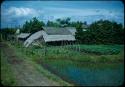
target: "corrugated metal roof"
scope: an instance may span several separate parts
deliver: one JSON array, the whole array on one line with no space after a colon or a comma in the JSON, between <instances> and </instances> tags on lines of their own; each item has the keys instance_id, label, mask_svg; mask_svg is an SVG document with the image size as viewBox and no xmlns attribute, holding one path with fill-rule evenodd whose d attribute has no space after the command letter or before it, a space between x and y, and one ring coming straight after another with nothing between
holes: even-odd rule
<instances>
[{"instance_id":1,"label":"corrugated metal roof","mask_svg":"<svg viewBox=\"0 0 125 87\"><path fill-rule=\"evenodd\" d=\"M45 42L58 41L68 40L69 41L74 41L75 39L76 38L72 35L49 35L44 31L42 31L43 39L44 37Z\"/></svg>"},{"instance_id":2,"label":"corrugated metal roof","mask_svg":"<svg viewBox=\"0 0 125 87\"><path fill-rule=\"evenodd\" d=\"M71 32L72 35L75 35L76 29L75 27L64 27L67 29Z\"/></svg>"},{"instance_id":3,"label":"corrugated metal roof","mask_svg":"<svg viewBox=\"0 0 125 87\"><path fill-rule=\"evenodd\" d=\"M17 38L25 38L29 36L31 34L29 33L22 33L18 35L17 34Z\"/></svg>"},{"instance_id":4,"label":"corrugated metal roof","mask_svg":"<svg viewBox=\"0 0 125 87\"><path fill-rule=\"evenodd\" d=\"M54 34L56 32L55 30L54 33L50 34L47 33L46 30L42 30L40 31L39 31L33 34L24 42L24 46L27 47L35 40L41 38L39 37L43 37L43 38L45 42L58 41L67 41L65 40L70 41L75 41L75 37L70 33L71 34L67 33L69 34L60 34L59 36L59 33L57 34L58 33ZM69 32L71 31L66 30Z\"/></svg>"},{"instance_id":5,"label":"corrugated metal roof","mask_svg":"<svg viewBox=\"0 0 125 87\"><path fill-rule=\"evenodd\" d=\"M65 28L53 27L43 27L43 28L48 35L70 35L72 33L69 31Z\"/></svg>"},{"instance_id":6,"label":"corrugated metal roof","mask_svg":"<svg viewBox=\"0 0 125 87\"><path fill-rule=\"evenodd\" d=\"M24 46L27 47L35 40L41 37L42 35L42 31L39 31L33 34L24 42Z\"/></svg>"}]
</instances>

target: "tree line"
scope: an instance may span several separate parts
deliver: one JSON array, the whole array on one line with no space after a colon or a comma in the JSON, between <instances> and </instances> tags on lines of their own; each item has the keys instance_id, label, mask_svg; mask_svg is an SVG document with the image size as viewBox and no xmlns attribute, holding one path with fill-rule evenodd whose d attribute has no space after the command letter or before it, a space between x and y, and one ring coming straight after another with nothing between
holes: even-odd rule
<instances>
[{"instance_id":1,"label":"tree line","mask_svg":"<svg viewBox=\"0 0 125 87\"><path fill-rule=\"evenodd\" d=\"M122 25L123 24L119 24L113 21L105 20L101 20L94 22L91 24L90 25L87 29L88 30L84 31L82 29L82 25L80 22L76 28L77 30L76 35L77 41L78 39L81 43L88 44L123 44L124 42L124 29Z\"/></svg>"},{"instance_id":2,"label":"tree line","mask_svg":"<svg viewBox=\"0 0 125 87\"><path fill-rule=\"evenodd\" d=\"M117 22L113 21L106 20L102 20L96 21L90 24L89 27L87 23L88 22L75 21L77 22L70 21L72 20L68 17L63 19L58 18L58 19L55 20L57 21L49 21L45 24L43 21L39 21L36 17L32 18L31 20L27 21L23 24L23 26L20 30L22 31L20 32L29 33L33 33L42 29L43 26L54 27L76 27L76 33L75 35L76 39L82 43L87 44L123 44L124 42L124 29L122 24L118 24ZM5 38L8 34L14 34L15 30L16 29L5 28L7 29L2 29L1 32L2 30L1 34L5 34ZM83 27L85 26L88 26L87 28ZM85 29L86 31L83 30Z\"/></svg>"}]
</instances>

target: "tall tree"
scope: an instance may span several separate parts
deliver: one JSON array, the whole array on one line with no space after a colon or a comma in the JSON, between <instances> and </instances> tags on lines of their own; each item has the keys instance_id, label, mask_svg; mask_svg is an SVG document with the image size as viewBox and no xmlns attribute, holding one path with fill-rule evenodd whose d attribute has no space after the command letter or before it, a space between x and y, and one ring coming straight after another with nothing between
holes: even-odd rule
<instances>
[{"instance_id":1,"label":"tall tree","mask_svg":"<svg viewBox=\"0 0 125 87\"><path fill-rule=\"evenodd\" d=\"M70 24L70 20L72 19L68 17L64 19L57 18L59 19L57 19L55 20L59 23L60 27L61 25L65 25L69 26Z\"/></svg>"},{"instance_id":2,"label":"tall tree","mask_svg":"<svg viewBox=\"0 0 125 87\"><path fill-rule=\"evenodd\" d=\"M90 38L92 43L101 44L120 44L124 42L123 37L124 29L123 31L122 25L115 22L114 22L107 20L100 20L98 21L97 21L93 23L90 25L88 30L90 35L91 35L92 38L88 37L82 37L85 38ZM84 33L84 35L86 34L88 33Z\"/></svg>"},{"instance_id":3,"label":"tall tree","mask_svg":"<svg viewBox=\"0 0 125 87\"><path fill-rule=\"evenodd\" d=\"M43 28L41 27L45 25L43 21L39 21L36 17L34 17L28 22L27 20L23 26L22 32L24 32L33 33L42 29Z\"/></svg>"}]
</instances>

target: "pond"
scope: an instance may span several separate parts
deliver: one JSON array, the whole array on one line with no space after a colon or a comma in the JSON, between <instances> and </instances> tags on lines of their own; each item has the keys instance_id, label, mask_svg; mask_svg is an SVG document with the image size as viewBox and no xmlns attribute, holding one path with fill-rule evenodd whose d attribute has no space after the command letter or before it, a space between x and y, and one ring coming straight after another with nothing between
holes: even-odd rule
<instances>
[{"instance_id":1,"label":"pond","mask_svg":"<svg viewBox=\"0 0 125 87\"><path fill-rule=\"evenodd\" d=\"M113 67L115 68L104 67L106 68L91 68L84 66L80 66L70 65L70 64L68 65L66 64L62 66L63 65L59 64L58 65L54 63L51 61L49 61L47 66L46 68L60 77L65 80L79 86L118 86L123 84L124 80L124 66L122 65L117 65Z\"/></svg>"},{"instance_id":2,"label":"pond","mask_svg":"<svg viewBox=\"0 0 125 87\"><path fill-rule=\"evenodd\" d=\"M114 69L105 69L101 70L97 69L93 70L94 69L81 68L83 69L76 67L70 67L72 66L68 67L62 72L60 74L66 77L75 83L75 84L80 85L92 86L97 85L109 86L113 86L114 84L114 86L119 85L123 83L124 76L123 75L123 69L119 67L120 68Z\"/></svg>"}]
</instances>

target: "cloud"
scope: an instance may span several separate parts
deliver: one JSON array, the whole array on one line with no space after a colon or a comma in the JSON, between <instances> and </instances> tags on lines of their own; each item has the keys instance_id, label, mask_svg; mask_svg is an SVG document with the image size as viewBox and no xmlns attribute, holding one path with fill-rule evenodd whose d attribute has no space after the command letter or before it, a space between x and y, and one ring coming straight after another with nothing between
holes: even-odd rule
<instances>
[{"instance_id":1,"label":"cloud","mask_svg":"<svg viewBox=\"0 0 125 87\"><path fill-rule=\"evenodd\" d=\"M50 20L55 20L57 18L70 17L75 21L79 21L77 20L84 21L90 21L90 23L93 21L101 19L106 19L117 20L115 21L119 20L121 22L124 18L124 13L123 9L105 9L97 8L99 9L89 8L83 8L85 9L79 8L72 8L60 7L56 8L58 7L52 7L48 6L50 7L41 8L37 8L21 7L10 7L5 9L1 9L1 16L2 24L12 24L13 22L13 25L20 24L24 23L25 21L30 19L35 16L36 17L37 17L41 20L45 21Z\"/></svg>"},{"instance_id":2,"label":"cloud","mask_svg":"<svg viewBox=\"0 0 125 87\"><path fill-rule=\"evenodd\" d=\"M5 14L10 15L12 15L16 17L25 16L39 16L42 12L43 11L33 9L33 8L19 7L20 8L14 7L10 7L7 11L6 9L7 13Z\"/></svg>"},{"instance_id":3,"label":"cloud","mask_svg":"<svg viewBox=\"0 0 125 87\"><path fill-rule=\"evenodd\" d=\"M27 20L31 19L33 17L39 17L42 13L43 15L43 10L33 9L34 8L20 7L8 7L10 8L5 8L1 10L1 25L4 26L2 25L6 26L5 25L9 26L14 25L12 26L18 25L23 23Z\"/></svg>"}]
</instances>

